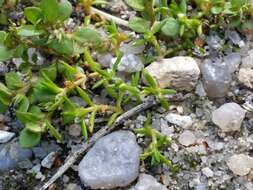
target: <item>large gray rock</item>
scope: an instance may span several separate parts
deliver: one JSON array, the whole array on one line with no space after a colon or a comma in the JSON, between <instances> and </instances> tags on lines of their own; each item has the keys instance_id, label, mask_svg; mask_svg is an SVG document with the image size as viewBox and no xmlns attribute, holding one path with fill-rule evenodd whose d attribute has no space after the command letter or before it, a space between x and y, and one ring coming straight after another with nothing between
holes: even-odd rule
<instances>
[{"instance_id":1,"label":"large gray rock","mask_svg":"<svg viewBox=\"0 0 253 190\"><path fill-rule=\"evenodd\" d=\"M147 66L146 69L150 75L154 77L158 84L161 88L166 88L168 87L173 88L177 90L183 90L190 91L195 88L196 85L200 74L200 71L197 62L191 57L177 56L179 57L175 57L167 59L163 59L160 61L154 62Z\"/></svg>"},{"instance_id":2,"label":"large gray rock","mask_svg":"<svg viewBox=\"0 0 253 190\"><path fill-rule=\"evenodd\" d=\"M232 78L231 71L226 63L217 61L218 62L213 62L210 60L205 60L201 65L200 67L203 79L203 84L208 97L215 98L221 98L225 96L229 90L230 85Z\"/></svg>"},{"instance_id":3,"label":"large gray rock","mask_svg":"<svg viewBox=\"0 0 253 190\"><path fill-rule=\"evenodd\" d=\"M17 164L28 159L32 156L32 151L28 149L25 149L21 148L17 142L11 142L9 143L1 146L0 149L0 171L4 171L8 170L13 169L17 166Z\"/></svg>"},{"instance_id":4,"label":"large gray rock","mask_svg":"<svg viewBox=\"0 0 253 190\"><path fill-rule=\"evenodd\" d=\"M239 131L241 127L242 122L245 116L245 110L240 107L241 106L235 103L226 103L219 108L212 112L212 120L215 124L219 126L220 129L224 132Z\"/></svg>"},{"instance_id":5,"label":"large gray rock","mask_svg":"<svg viewBox=\"0 0 253 190\"><path fill-rule=\"evenodd\" d=\"M139 163L140 159L139 157L141 150L136 141L136 137L132 132L126 131L118 131L110 134L100 139L96 143L91 149L84 157L82 161L80 162L78 170L81 180L84 184L89 186L93 189L108 189L118 187L122 187L126 186L132 182L136 179L139 173Z\"/></svg>"},{"instance_id":6,"label":"large gray rock","mask_svg":"<svg viewBox=\"0 0 253 190\"><path fill-rule=\"evenodd\" d=\"M168 190L165 186L157 182L157 181L153 176L145 174L140 174L139 179L136 185L129 190Z\"/></svg>"}]
</instances>

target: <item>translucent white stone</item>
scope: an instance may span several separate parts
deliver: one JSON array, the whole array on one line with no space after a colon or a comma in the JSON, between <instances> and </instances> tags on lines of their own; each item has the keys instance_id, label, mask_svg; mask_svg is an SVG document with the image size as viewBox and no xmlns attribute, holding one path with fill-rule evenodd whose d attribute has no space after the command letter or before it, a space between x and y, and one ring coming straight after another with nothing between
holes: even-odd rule
<instances>
[{"instance_id":1,"label":"translucent white stone","mask_svg":"<svg viewBox=\"0 0 253 190\"><path fill-rule=\"evenodd\" d=\"M220 98L226 96L226 95L229 90L230 85L231 81L231 73L228 67L227 68L227 64L220 62L213 62L210 60L205 60L200 66L203 78L203 84L208 97L215 98Z\"/></svg>"},{"instance_id":2,"label":"translucent white stone","mask_svg":"<svg viewBox=\"0 0 253 190\"><path fill-rule=\"evenodd\" d=\"M235 174L241 176L247 175L253 167L253 158L247 155L243 154L237 154L239 155L234 155L228 159L227 164L230 170Z\"/></svg>"},{"instance_id":3,"label":"translucent white stone","mask_svg":"<svg viewBox=\"0 0 253 190\"><path fill-rule=\"evenodd\" d=\"M133 54L127 54L122 57L120 62L118 66L118 71L129 73L131 73L141 71L144 67L144 66L140 58L137 56ZM113 58L111 61L111 67L113 67L114 62L115 64L116 58Z\"/></svg>"},{"instance_id":4,"label":"translucent white stone","mask_svg":"<svg viewBox=\"0 0 253 190\"><path fill-rule=\"evenodd\" d=\"M242 122L245 116L245 110L241 108L241 106L235 103L226 103L219 108L212 112L212 120L223 132L238 131L240 130Z\"/></svg>"},{"instance_id":5,"label":"translucent white stone","mask_svg":"<svg viewBox=\"0 0 253 190\"><path fill-rule=\"evenodd\" d=\"M172 113L170 113L166 116L166 120L170 123L177 125L183 128L188 128L192 126L193 122L191 117L189 116L184 116Z\"/></svg>"},{"instance_id":6,"label":"translucent white stone","mask_svg":"<svg viewBox=\"0 0 253 190\"><path fill-rule=\"evenodd\" d=\"M157 181L153 176L145 174L140 174L139 179L136 185L129 190L168 190L165 186L157 182Z\"/></svg>"},{"instance_id":7,"label":"translucent white stone","mask_svg":"<svg viewBox=\"0 0 253 190\"><path fill-rule=\"evenodd\" d=\"M0 130L0 143L5 143L11 140L15 135L16 134L11 132Z\"/></svg>"}]
</instances>

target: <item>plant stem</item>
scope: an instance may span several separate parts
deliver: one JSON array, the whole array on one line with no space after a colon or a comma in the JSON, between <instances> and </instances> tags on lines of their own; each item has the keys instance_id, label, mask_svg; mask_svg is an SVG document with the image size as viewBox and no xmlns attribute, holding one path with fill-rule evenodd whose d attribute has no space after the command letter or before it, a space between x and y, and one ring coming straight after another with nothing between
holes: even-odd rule
<instances>
[{"instance_id":1,"label":"plant stem","mask_svg":"<svg viewBox=\"0 0 253 190\"><path fill-rule=\"evenodd\" d=\"M112 21L117 24L120 25L127 27L128 27L128 21L126 21L122 19L112 15L100 10L93 7L90 8L91 13L100 15L102 17L106 19L107 20Z\"/></svg>"}]
</instances>

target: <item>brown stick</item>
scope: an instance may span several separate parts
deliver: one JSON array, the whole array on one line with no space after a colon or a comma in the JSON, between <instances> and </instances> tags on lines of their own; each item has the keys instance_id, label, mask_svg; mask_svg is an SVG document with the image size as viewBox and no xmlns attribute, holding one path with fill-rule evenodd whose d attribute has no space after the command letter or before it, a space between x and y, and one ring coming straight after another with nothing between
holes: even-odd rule
<instances>
[{"instance_id":1,"label":"brown stick","mask_svg":"<svg viewBox=\"0 0 253 190\"><path fill-rule=\"evenodd\" d=\"M96 141L107 134L113 130L125 120L133 116L154 106L158 104L156 101L148 101L137 106L124 113L121 116L120 115L112 126L106 126L102 128L97 132L86 142L83 145L80 149L70 154L67 158L65 162L51 178L40 188L37 189L41 190L45 190L52 184L60 177L77 161L80 156L84 154L91 146L95 144ZM172 101L180 101L185 98L181 97L183 96L178 96L178 94L167 97Z\"/></svg>"}]
</instances>

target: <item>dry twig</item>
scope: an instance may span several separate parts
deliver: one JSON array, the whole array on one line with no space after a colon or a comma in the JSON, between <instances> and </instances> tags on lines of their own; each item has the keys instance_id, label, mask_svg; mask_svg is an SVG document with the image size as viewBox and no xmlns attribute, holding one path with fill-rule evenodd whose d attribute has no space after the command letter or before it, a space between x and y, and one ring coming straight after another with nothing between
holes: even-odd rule
<instances>
[{"instance_id":1,"label":"dry twig","mask_svg":"<svg viewBox=\"0 0 253 190\"><path fill-rule=\"evenodd\" d=\"M80 149L76 151L71 153L67 158L65 162L51 178L40 188L37 189L41 190L45 190L51 185L60 177L77 161L80 156L84 154L91 146L95 144L96 141L107 134L112 131L119 125L123 123L123 121L135 115L152 107L158 104L157 102L153 101L148 101L137 106L124 113L121 116L120 115L112 126L106 126L102 128L97 132L86 142L83 145ZM173 95L168 98L172 100L170 101L180 101L185 98L181 97L183 96Z\"/></svg>"}]
</instances>

